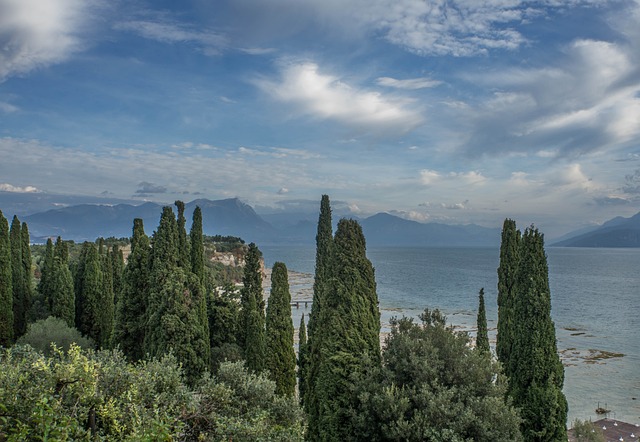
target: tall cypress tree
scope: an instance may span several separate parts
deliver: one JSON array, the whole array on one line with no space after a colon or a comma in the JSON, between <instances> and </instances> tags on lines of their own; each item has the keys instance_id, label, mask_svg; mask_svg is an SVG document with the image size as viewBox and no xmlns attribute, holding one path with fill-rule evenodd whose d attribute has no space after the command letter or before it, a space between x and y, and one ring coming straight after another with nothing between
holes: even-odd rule
<instances>
[{"instance_id":1,"label":"tall cypress tree","mask_svg":"<svg viewBox=\"0 0 640 442\"><path fill-rule=\"evenodd\" d=\"M310 440L349 440L353 438L352 414L348 411L355 407L356 395L350 377L364 374L369 364L380 365L380 345L379 341L380 319L373 266L366 256L366 243L361 227L356 221L343 219L338 224L334 241L334 271L335 279L331 294L324 299L323 312L316 326L329 331L322 338L320 353L320 362L316 378L310 378L310 384L315 384L313 393L318 403L318 415L311 418L308 433Z\"/></svg>"},{"instance_id":2,"label":"tall cypress tree","mask_svg":"<svg viewBox=\"0 0 640 442\"><path fill-rule=\"evenodd\" d=\"M25 307L27 314L31 307L33 295L33 278L32 261L30 245L30 236L27 223L23 222L21 226L22 261L24 284L24 299Z\"/></svg>"},{"instance_id":3,"label":"tall cypress tree","mask_svg":"<svg viewBox=\"0 0 640 442\"><path fill-rule=\"evenodd\" d=\"M75 312L76 317L75 320L76 328L82 333L86 335L86 329L90 327L86 322L85 313L89 308L88 301L85 297L84 288L85 264L91 248L95 248L95 245L87 241L85 241L82 246L77 263L75 267L75 271L72 273L74 278L74 287L76 307Z\"/></svg>"},{"instance_id":4,"label":"tall cypress tree","mask_svg":"<svg viewBox=\"0 0 640 442\"><path fill-rule=\"evenodd\" d=\"M44 258L41 267L41 278L38 287L38 289L42 296L45 304L48 310L51 311L51 306L52 300L50 279L53 271L54 261L54 251L52 239L48 237L46 245Z\"/></svg>"},{"instance_id":5,"label":"tall cypress tree","mask_svg":"<svg viewBox=\"0 0 640 442\"><path fill-rule=\"evenodd\" d=\"M284 263L276 262L272 268L271 283L271 290L266 311L266 367L269 371L271 379L276 383L276 393L280 395L291 396L295 393L296 379L296 359L293 344L293 335L294 329L291 314L291 297L289 286L287 269Z\"/></svg>"},{"instance_id":6,"label":"tall cypress tree","mask_svg":"<svg viewBox=\"0 0 640 442\"><path fill-rule=\"evenodd\" d=\"M239 339L249 369L255 372L259 372L265 369L265 360L266 354L264 304L262 286L262 278L260 264L260 251L254 243L250 243L246 254L243 278L243 288L241 292L241 303Z\"/></svg>"},{"instance_id":7,"label":"tall cypress tree","mask_svg":"<svg viewBox=\"0 0 640 442\"><path fill-rule=\"evenodd\" d=\"M149 294L150 274L149 262L150 248L149 237L144 233L143 219L135 218L133 224L133 232L131 240L131 252L128 258L128 262L123 273L123 289L117 306L113 340L115 345L119 345L124 354L133 362L144 358L144 344L146 329L146 306Z\"/></svg>"},{"instance_id":8,"label":"tall cypress tree","mask_svg":"<svg viewBox=\"0 0 640 442\"><path fill-rule=\"evenodd\" d=\"M326 329L316 327L323 313L325 302L325 298L331 294L333 249L333 234L330 202L328 195L322 195L321 200L316 239L316 258L313 291L313 299L311 311L308 322L308 336L307 349L308 359L303 376L306 384L300 389L304 391L303 404L307 413L309 428L317 428L317 418L319 414L319 406L315 390L322 349L322 334Z\"/></svg>"},{"instance_id":9,"label":"tall cypress tree","mask_svg":"<svg viewBox=\"0 0 640 442\"><path fill-rule=\"evenodd\" d=\"M514 337L514 305L517 294L517 276L520 259L520 233L516 228L515 220L505 219L501 236L500 263L498 269L498 318L496 352L498 359L502 364L506 375L510 377L510 356L512 349Z\"/></svg>"},{"instance_id":10,"label":"tall cypress tree","mask_svg":"<svg viewBox=\"0 0 640 442\"><path fill-rule=\"evenodd\" d=\"M14 323L14 337L17 338L26 333L27 323L28 301L26 292L22 254L21 224L17 216L14 216L11 224L10 233L11 256L12 266L13 307Z\"/></svg>"},{"instance_id":11,"label":"tall cypress tree","mask_svg":"<svg viewBox=\"0 0 640 442\"><path fill-rule=\"evenodd\" d=\"M104 241L101 237L100 242L100 261L103 277L103 288L102 292L103 304L103 310L100 316L102 322L101 327L105 333L102 346L106 348L112 345L112 338L114 319L114 312L115 308L114 301L114 295L113 274L112 259L109 252L109 248L104 246Z\"/></svg>"},{"instance_id":12,"label":"tall cypress tree","mask_svg":"<svg viewBox=\"0 0 640 442\"><path fill-rule=\"evenodd\" d=\"M107 345L111 329L107 330L105 327L106 322L103 314L106 308L106 298L104 295L104 276L100 257L95 244L91 243L85 243L86 251L82 265L83 271L81 281L82 285L80 295L82 301L76 305L81 308L76 313L77 327L81 333L92 338L98 347L103 347Z\"/></svg>"},{"instance_id":13,"label":"tall cypress tree","mask_svg":"<svg viewBox=\"0 0 640 442\"><path fill-rule=\"evenodd\" d=\"M66 322L69 327L74 327L75 313L75 295L72 276L69 268L68 259L68 251L67 246L59 236L53 254L53 263L49 272L48 281L48 286L49 308L52 316L58 317Z\"/></svg>"},{"instance_id":14,"label":"tall cypress tree","mask_svg":"<svg viewBox=\"0 0 640 442\"><path fill-rule=\"evenodd\" d=\"M12 268L11 251L8 221L0 210L0 346L8 347L13 344L14 338L13 292L12 283Z\"/></svg>"},{"instance_id":15,"label":"tall cypress tree","mask_svg":"<svg viewBox=\"0 0 640 442\"><path fill-rule=\"evenodd\" d=\"M124 275L124 259L122 251L117 244L113 244L110 256L111 260L111 265L113 274L112 278L113 282L114 306L117 306L121 298L123 289L124 281L123 279ZM115 317L115 309L114 311L114 319ZM115 324L115 318L114 321Z\"/></svg>"},{"instance_id":16,"label":"tall cypress tree","mask_svg":"<svg viewBox=\"0 0 640 442\"><path fill-rule=\"evenodd\" d=\"M202 320L200 307L205 298L199 279L191 271L190 260L185 268L178 248L179 242L179 229L171 207L164 207L159 226L154 236L151 260L151 271L150 292L148 308L148 326L145 342L146 351L152 356L159 356L172 350L183 366L188 380L192 385L208 367L210 358L209 337Z\"/></svg>"},{"instance_id":17,"label":"tall cypress tree","mask_svg":"<svg viewBox=\"0 0 640 442\"><path fill-rule=\"evenodd\" d=\"M525 440L537 442L566 441L567 402L562 390L564 379L564 370L557 351L555 331L555 327L550 315L551 307L547 260L544 248L544 239L537 229L531 227L526 230L521 241L521 257L517 277L518 294L514 304L514 339L509 360L510 370L509 391L516 407L520 408L523 421L521 429Z\"/></svg>"},{"instance_id":18,"label":"tall cypress tree","mask_svg":"<svg viewBox=\"0 0 640 442\"><path fill-rule=\"evenodd\" d=\"M174 201L178 211L177 216L178 242L178 247L179 265L187 269L191 269L191 259L190 246L186 231L186 219L184 214L185 208L184 202L178 200L179 201Z\"/></svg>"},{"instance_id":19,"label":"tall cypress tree","mask_svg":"<svg viewBox=\"0 0 640 442\"><path fill-rule=\"evenodd\" d=\"M489 342L487 325L486 312L484 298L484 288L481 288L479 292L479 304L477 318L477 325L476 348L481 352L486 355L490 355L490 346Z\"/></svg>"},{"instance_id":20,"label":"tall cypress tree","mask_svg":"<svg viewBox=\"0 0 640 442\"><path fill-rule=\"evenodd\" d=\"M205 284L205 273L204 252L202 210L197 205L193 213L192 224L190 232L191 257L190 257L192 272L197 275L204 287Z\"/></svg>"},{"instance_id":21,"label":"tall cypress tree","mask_svg":"<svg viewBox=\"0 0 640 442\"><path fill-rule=\"evenodd\" d=\"M302 313L299 329L299 346L297 364L298 387L299 391L299 397L302 404L304 404L306 381L306 375L308 367L308 345L307 336L304 313Z\"/></svg>"}]
</instances>

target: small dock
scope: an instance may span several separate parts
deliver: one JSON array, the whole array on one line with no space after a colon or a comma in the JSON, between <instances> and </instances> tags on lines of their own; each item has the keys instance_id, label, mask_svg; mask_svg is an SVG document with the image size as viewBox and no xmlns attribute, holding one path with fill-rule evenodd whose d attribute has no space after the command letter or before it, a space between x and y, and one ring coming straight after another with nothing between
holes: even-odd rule
<instances>
[{"instance_id":1,"label":"small dock","mask_svg":"<svg viewBox=\"0 0 640 442\"><path fill-rule=\"evenodd\" d=\"M307 308L312 304L312 300L306 299L302 300L292 300L290 304L291 306L297 308L295 309L299 309L302 305L305 309Z\"/></svg>"}]
</instances>

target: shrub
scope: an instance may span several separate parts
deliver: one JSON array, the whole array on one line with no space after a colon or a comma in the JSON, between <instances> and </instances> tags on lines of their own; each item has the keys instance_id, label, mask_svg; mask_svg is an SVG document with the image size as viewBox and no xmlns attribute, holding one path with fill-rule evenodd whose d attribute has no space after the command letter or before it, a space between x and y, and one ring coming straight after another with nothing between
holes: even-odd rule
<instances>
[{"instance_id":1,"label":"shrub","mask_svg":"<svg viewBox=\"0 0 640 442\"><path fill-rule=\"evenodd\" d=\"M28 331L25 335L18 339L17 344L24 345L28 345L48 356L51 354L51 345L54 344L65 352L69 350L70 346L74 343L81 348L86 349L94 348L94 344L91 339L84 337L77 329L70 327L60 318L50 316L46 319L37 321L29 325Z\"/></svg>"}]
</instances>

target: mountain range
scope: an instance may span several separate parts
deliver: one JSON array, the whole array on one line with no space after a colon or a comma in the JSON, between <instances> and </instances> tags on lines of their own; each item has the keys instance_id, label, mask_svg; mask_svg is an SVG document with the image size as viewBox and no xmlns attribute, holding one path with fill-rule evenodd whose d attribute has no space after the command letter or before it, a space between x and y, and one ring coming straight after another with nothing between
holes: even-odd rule
<instances>
[{"instance_id":1,"label":"mountain range","mask_svg":"<svg viewBox=\"0 0 640 442\"><path fill-rule=\"evenodd\" d=\"M159 221L163 205L148 202L140 205L122 204L106 205L82 204L52 209L22 217L29 226L31 236L34 241L40 242L49 237L58 236L77 241L94 240L98 237L130 237L134 218L142 218L147 234L151 234ZM208 235L232 235L261 244L314 244L317 224L309 219L295 220L272 216L270 223L256 213L254 209L237 198L213 201L205 199L197 199L186 204L187 229L190 227L190 215L197 205L201 208L203 216L203 232ZM386 213L379 213L370 217L359 219L369 245L422 246L499 246L500 230L473 225L450 225L435 223L424 224L408 220Z\"/></svg>"},{"instance_id":2,"label":"mountain range","mask_svg":"<svg viewBox=\"0 0 640 442\"><path fill-rule=\"evenodd\" d=\"M18 201L9 200L8 207L2 207L5 216L10 216L12 208L23 208L19 215L22 221L27 221L33 242L41 242L50 237L59 236L77 241L94 240L98 237L130 237L134 218L142 218L147 234L151 235L157 226L163 205L151 202L140 204L116 201L105 204L72 204L26 215L27 207L16 205ZM253 208L236 198L220 200L197 199L186 204L187 229L191 223L191 214L197 205L201 208L203 215L203 229L205 234L239 236L248 242L252 241L261 244L314 244L316 232L315 216L306 213L259 215ZM421 223L409 220L387 213L379 213L372 216L358 219L362 226L369 245L384 246L419 246L444 247L459 246L498 247L500 243L500 229L472 225L451 225L439 223ZM640 247L640 213L629 218L617 217L600 226L574 231L553 242L550 246L569 247ZM33 209L37 206L35 199L28 206ZM51 206L47 200L38 202Z\"/></svg>"}]
</instances>

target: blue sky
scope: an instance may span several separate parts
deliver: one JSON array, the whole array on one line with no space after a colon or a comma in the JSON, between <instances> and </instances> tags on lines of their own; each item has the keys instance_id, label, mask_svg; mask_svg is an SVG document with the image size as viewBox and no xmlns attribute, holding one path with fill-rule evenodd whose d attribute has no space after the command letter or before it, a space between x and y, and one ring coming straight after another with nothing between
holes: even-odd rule
<instances>
[{"instance_id":1,"label":"blue sky","mask_svg":"<svg viewBox=\"0 0 640 442\"><path fill-rule=\"evenodd\" d=\"M386 211L421 222L472 223L496 227L508 216L525 225L533 223L552 236L620 215L628 216L640 211L640 1L552 0L543 1L491 0L424 1L416 0L220 0L212 1L0 0L0 191L79 195L165 202L181 199L238 197L263 212L316 210L321 193L327 193L359 217Z\"/></svg>"}]
</instances>

